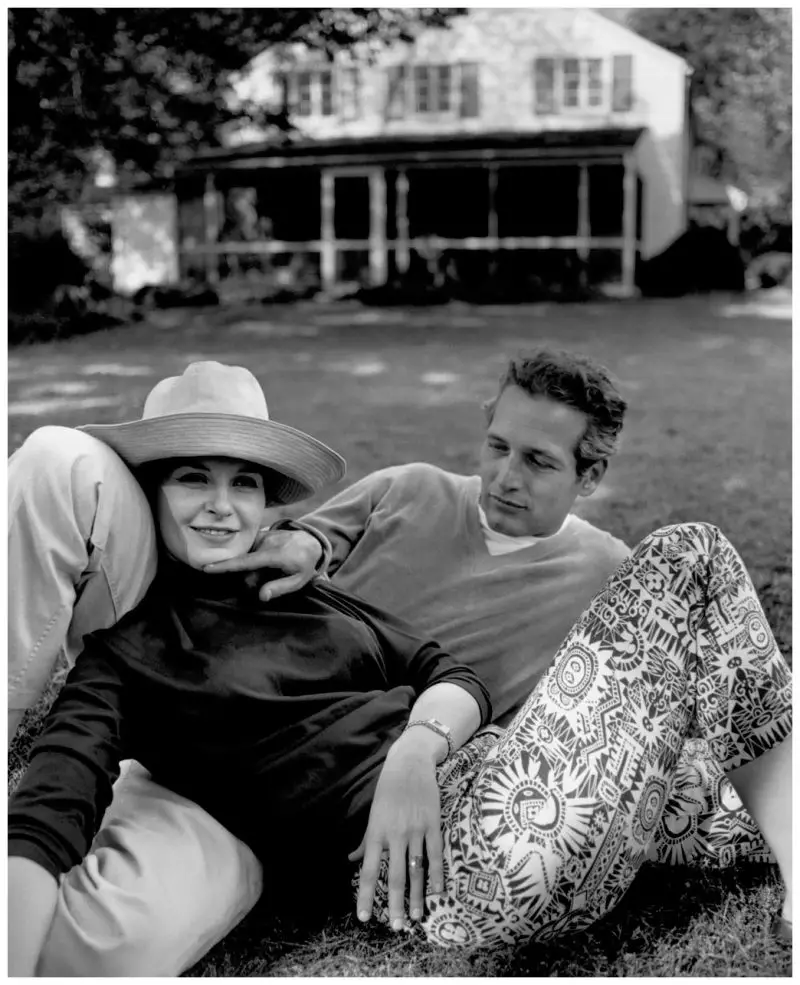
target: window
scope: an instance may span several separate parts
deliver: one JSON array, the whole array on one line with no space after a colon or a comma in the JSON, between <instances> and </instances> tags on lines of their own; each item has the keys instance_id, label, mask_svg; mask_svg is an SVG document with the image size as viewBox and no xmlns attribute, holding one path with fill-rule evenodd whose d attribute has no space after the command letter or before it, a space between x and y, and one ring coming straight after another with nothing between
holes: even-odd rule
<instances>
[{"instance_id":1,"label":"window","mask_svg":"<svg viewBox=\"0 0 800 985\"><path fill-rule=\"evenodd\" d=\"M414 77L415 109L417 113L424 113L431 112L435 109L432 95L431 78L430 80L431 67L423 65L414 67Z\"/></svg>"},{"instance_id":2,"label":"window","mask_svg":"<svg viewBox=\"0 0 800 985\"><path fill-rule=\"evenodd\" d=\"M535 59L533 67L534 99L534 111L538 114L549 114L570 110L602 110L625 111L631 109L633 104L632 75L632 55L615 56L611 61L599 58L556 58L544 57ZM606 76L610 69L612 74L610 79Z\"/></svg>"},{"instance_id":3,"label":"window","mask_svg":"<svg viewBox=\"0 0 800 985\"><path fill-rule=\"evenodd\" d=\"M333 103L333 81L331 71L322 71L318 73L319 80L320 114L326 116L333 115L334 110Z\"/></svg>"},{"instance_id":4,"label":"window","mask_svg":"<svg viewBox=\"0 0 800 985\"><path fill-rule=\"evenodd\" d=\"M299 117L332 116L338 112L345 119L355 119L360 113L360 80L359 69L352 67L346 67L335 70L328 68L300 69L287 73L282 79L285 103L290 112Z\"/></svg>"},{"instance_id":5,"label":"window","mask_svg":"<svg viewBox=\"0 0 800 985\"><path fill-rule=\"evenodd\" d=\"M390 66L388 73L386 113L389 119L398 119L411 114L456 114L462 117L477 117L479 113L479 66L475 63L433 64L402 65Z\"/></svg>"},{"instance_id":6,"label":"window","mask_svg":"<svg viewBox=\"0 0 800 985\"><path fill-rule=\"evenodd\" d=\"M299 116L308 116L312 115L312 72L298 72L296 76L296 88L294 96L294 112Z\"/></svg>"}]
</instances>

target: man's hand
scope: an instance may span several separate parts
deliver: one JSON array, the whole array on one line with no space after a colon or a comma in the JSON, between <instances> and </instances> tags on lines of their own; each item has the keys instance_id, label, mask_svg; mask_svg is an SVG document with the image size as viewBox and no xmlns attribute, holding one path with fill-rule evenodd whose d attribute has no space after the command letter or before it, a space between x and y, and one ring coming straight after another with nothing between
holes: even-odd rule
<instances>
[{"instance_id":1,"label":"man's hand","mask_svg":"<svg viewBox=\"0 0 800 985\"><path fill-rule=\"evenodd\" d=\"M322 546L317 538L303 530L267 530L259 534L254 547L250 552L230 559L206 565L203 570L210 573L218 573L242 571L254 571L265 568L278 569L286 571L288 576L267 581L259 588L259 596L263 602L293 592L305 586L316 574L316 567L322 555Z\"/></svg>"},{"instance_id":2,"label":"man's hand","mask_svg":"<svg viewBox=\"0 0 800 985\"><path fill-rule=\"evenodd\" d=\"M421 920L424 912L425 868L432 893L443 891L443 876L440 795L436 777L435 745L443 739L419 727L406 733L389 751L377 784L366 833L358 849L349 856L351 861L363 860L360 874L357 913L360 920L367 921L371 915L382 852L389 851L389 918L392 929L401 930L405 921L405 894L407 873L409 885L409 909L412 920ZM414 858L426 858L426 866L413 866L409 863Z\"/></svg>"}]
</instances>

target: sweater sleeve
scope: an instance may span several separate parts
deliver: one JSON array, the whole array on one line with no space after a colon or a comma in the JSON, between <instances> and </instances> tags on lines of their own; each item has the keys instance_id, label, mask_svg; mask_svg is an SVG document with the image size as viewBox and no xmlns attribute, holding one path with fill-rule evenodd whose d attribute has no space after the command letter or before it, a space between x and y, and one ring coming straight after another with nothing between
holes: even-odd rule
<instances>
[{"instance_id":1,"label":"sweater sleeve","mask_svg":"<svg viewBox=\"0 0 800 985\"><path fill-rule=\"evenodd\" d=\"M302 519L305 524L312 526L331 542L332 556L326 572L331 575L342 565L365 532L375 509L390 489L398 471L398 467L391 467L369 474L335 496Z\"/></svg>"},{"instance_id":2,"label":"sweater sleeve","mask_svg":"<svg viewBox=\"0 0 800 985\"><path fill-rule=\"evenodd\" d=\"M89 636L47 719L44 731L33 747L29 766L10 800L8 823L8 853L34 860L56 878L84 859L112 797L112 785L119 773L119 761L122 756L121 727L121 677L100 639Z\"/></svg>"}]
</instances>

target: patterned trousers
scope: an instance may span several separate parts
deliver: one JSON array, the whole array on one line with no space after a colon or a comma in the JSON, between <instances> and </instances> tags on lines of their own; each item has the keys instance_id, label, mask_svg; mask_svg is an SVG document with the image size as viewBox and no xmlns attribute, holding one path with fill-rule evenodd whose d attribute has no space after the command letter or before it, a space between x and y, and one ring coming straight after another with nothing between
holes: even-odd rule
<instances>
[{"instance_id":1,"label":"patterned trousers","mask_svg":"<svg viewBox=\"0 0 800 985\"><path fill-rule=\"evenodd\" d=\"M666 527L645 538L592 602L558 652L552 665L507 730L485 729L440 767L446 893L427 897L427 913L421 927L431 942L470 945L550 938L586 928L608 912L626 892L643 860L729 864L740 858L771 859L769 851L724 774L767 751L791 733L791 680L740 556L715 527L698 523ZM385 881L381 879L375 913L387 920Z\"/></svg>"}]
</instances>

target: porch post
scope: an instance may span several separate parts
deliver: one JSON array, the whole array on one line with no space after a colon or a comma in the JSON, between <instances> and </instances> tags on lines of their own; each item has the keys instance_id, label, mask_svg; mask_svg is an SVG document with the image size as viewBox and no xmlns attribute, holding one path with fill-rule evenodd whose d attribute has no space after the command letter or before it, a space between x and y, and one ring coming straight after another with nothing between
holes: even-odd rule
<instances>
[{"instance_id":1,"label":"porch post","mask_svg":"<svg viewBox=\"0 0 800 985\"><path fill-rule=\"evenodd\" d=\"M577 232L578 242L577 251L581 266L579 275L581 284L585 288L588 281L587 265L590 253L589 240L591 235L589 205L589 182L587 165L583 164L579 167L578 205L578 225Z\"/></svg>"},{"instance_id":2,"label":"porch post","mask_svg":"<svg viewBox=\"0 0 800 985\"><path fill-rule=\"evenodd\" d=\"M381 285L386 283L388 274L388 259L386 241L386 180L385 169L381 168L371 171L369 176L370 198L370 277L373 285Z\"/></svg>"},{"instance_id":3,"label":"porch post","mask_svg":"<svg viewBox=\"0 0 800 985\"><path fill-rule=\"evenodd\" d=\"M395 261L397 272L402 275L408 271L410 264L408 205L409 180L405 168L400 168L397 173L396 182L396 217L397 243L395 255Z\"/></svg>"},{"instance_id":4,"label":"porch post","mask_svg":"<svg viewBox=\"0 0 800 985\"><path fill-rule=\"evenodd\" d=\"M206 246L217 245L220 229L218 203L218 196L213 173L207 173L203 198L204 238ZM207 250L204 254L204 264L208 283L215 284L219 282L219 254Z\"/></svg>"},{"instance_id":5,"label":"porch post","mask_svg":"<svg viewBox=\"0 0 800 985\"><path fill-rule=\"evenodd\" d=\"M635 293L636 231L636 213L637 179L634 157L632 153L627 153L624 159L623 194L623 238L622 261L622 284L624 295L630 297Z\"/></svg>"},{"instance_id":6,"label":"porch post","mask_svg":"<svg viewBox=\"0 0 800 985\"><path fill-rule=\"evenodd\" d=\"M321 246L320 269L322 286L324 290L332 289L336 280L336 257L334 221L334 175L329 171L324 169L321 173Z\"/></svg>"},{"instance_id":7,"label":"porch post","mask_svg":"<svg viewBox=\"0 0 800 985\"><path fill-rule=\"evenodd\" d=\"M489 276L490 280L497 274L497 257L499 226L496 205L496 195L498 179L498 168L496 163L490 161L487 166L488 170L488 237L490 241Z\"/></svg>"}]
</instances>

